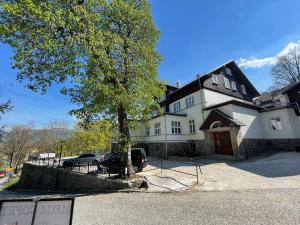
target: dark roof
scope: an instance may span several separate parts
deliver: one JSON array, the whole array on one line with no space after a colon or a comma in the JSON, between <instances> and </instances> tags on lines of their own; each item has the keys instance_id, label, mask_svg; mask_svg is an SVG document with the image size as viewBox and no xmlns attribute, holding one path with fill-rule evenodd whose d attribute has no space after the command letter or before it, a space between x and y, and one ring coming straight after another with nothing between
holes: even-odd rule
<instances>
[{"instance_id":1,"label":"dark roof","mask_svg":"<svg viewBox=\"0 0 300 225\"><path fill-rule=\"evenodd\" d=\"M204 110L209 110L221 107L227 105L231 104L239 106L248 108L256 110L262 110L263 108L250 103L247 103L236 100L232 100L224 102L214 105L210 106L209 106L203 109Z\"/></svg>"},{"instance_id":2,"label":"dark roof","mask_svg":"<svg viewBox=\"0 0 300 225\"><path fill-rule=\"evenodd\" d=\"M238 66L233 60L231 60L219 66L199 77L198 77L190 82L179 88L170 94L170 98L171 102L177 101L179 99L186 95L186 90L184 89L190 89L188 90L194 92L203 88L204 89L210 89L208 88L203 85L206 80L210 78L212 74L217 72L224 68L229 66L237 71L240 75L240 77L251 90L251 91L256 97L260 95L260 94L257 90L248 79ZM217 92L219 92L216 90L212 90ZM199 78L200 80L202 82L199 82ZM221 92L223 93L221 94L227 94L225 93ZM235 98L239 98L237 97L235 96ZM251 100L252 102L252 97Z\"/></svg>"},{"instance_id":3,"label":"dark roof","mask_svg":"<svg viewBox=\"0 0 300 225\"><path fill-rule=\"evenodd\" d=\"M272 101L274 96L287 93L295 89L296 88L300 88L300 82L297 83L293 84L292 84L282 88L268 92L265 92L261 94L262 95L257 98L262 102Z\"/></svg>"},{"instance_id":4,"label":"dark roof","mask_svg":"<svg viewBox=\"0 0 300 225\"><path fill-rule=\"evenodd\" d=\"M213 122L220 121L227 127L236 126L245 126L245 124L244 124L238 120L236 120L219 110L217 109L213 109L203 123L200 128L200 130L206 130L210 129L210 127Z\"/></svg>"},{"instance_id":5,"label":"dark roof","mask_svg":"<svg viewBox=\"0 0 300 225\"><path fill-rule=\"evenodd\" d=\"M177 116L186 117L187 115L187 114L173 113L168 112L164 112L164 114L162 115L153 116L152 119L165 115L170 115Z\"/></svg>"}]
</instances>

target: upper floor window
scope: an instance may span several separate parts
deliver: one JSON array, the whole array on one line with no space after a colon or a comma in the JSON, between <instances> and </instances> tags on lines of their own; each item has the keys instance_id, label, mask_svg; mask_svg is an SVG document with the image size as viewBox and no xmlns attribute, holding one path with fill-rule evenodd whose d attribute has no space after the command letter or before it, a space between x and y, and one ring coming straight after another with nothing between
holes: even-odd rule
<instances>
[{"instance_id":1,"label":"upper floor window","mask_svg":"<svg viewBox=\"0 0 300 225\"><path fill-rule=\"evenodd\" d=\"M179 101L175 103L174 104L174 112L176 112L180 111L180 101Z\"/></svg>"},{"instance_id":2,"label":"upper floor window","mask_svg":"<svg viewBox=\"0 0 300 225\"><path fill-rule=\"evenodd\" d=\"M150 136L150 126L147 126L146 129L146 136Z\"/></svg>"},{"instance_id":3,"label":"upper floor window","mask_svg":"<svg viewBox=\"0 0 300 225\"><path fill-rule=\"evenodd\" d=\"M226 67L225 71L227 75L232 75L231 69L227 68Z\"/></svg>"},{"instance_id":4,"label":"upper floor window","mask_svg":"<svg viewBox=\"0 0 300 225\"><path fill-rule=\"evenodd\" d=\"M181 134L181 123L177 121L173 121L171 122L172 128L172 134Z\"/></svg>"},{"instance_id":5,"label":"upper floor window","mask_svg":"<svg viewBox=\"0 0 300 225\"><path fill-rule=\"evenodd\" d=\"M190 120L189 123L190 134L195 134L195 121L194 120Z\"/></svg>"},{"instance_id":6,"label":"upper floor window","mask_svg":"<svg viewBox=\"0 0 300 225\"><path fill-rule=\"evenodd\" d=\"M160 135L161 132L160 127L160 123L155 123L155 135Z\"/></svg>"},{"instance_id":7,"label":"upper floor window","mask_svg":"<svg viewBox=\"0 0 300 225\"><path fill-rule=\"evenodd\" d=\"M159 102L161 102L165 100L167 98L165 97L167 96L163 95L158 98Z\"/></svg>"},{"instance_id":8,"label":"upper floor window","mask_svg":"<svg viewBox=\"0 0 300 225\"><path fill-rule=\"evenodd\" d=\"M224 78L224 82L225 88L230 89L230 81L226 78Z\"/></svg>"},{"instance_id":9,"label":"upper floor window","mask_svg":"<svg viewBox=\"0 0 300 225\"><path fill-rule=\"evenodd\" d=\"M188 108L194 106L194 96L191 96L185 99L186 103L186 108Z\"/></svg>"},{"instance_id":10,"label":"upper floor window","mask_svg":"<svg viewBox=\"0 0 300 225\"><path fill-rule=\"evenodd\" d=\"M243 94L247 94L246 89L244 85L241 85L241 89Z\"/></svg>"},{"instance_id":11,"label":"upper floor window","mask_svg":"<svg viewBox=\"0 0 300 225\"><path fill-rule=\"evenodd\" d=\"M271 126L273 130L282 130L283 128L281 121L279 117L274 117L276 118L271 118L270 120Z\"/></svg>"},{"instance_id":12,"label":"upper floor window","mask_svg":"<svg viewBox=\"0 0 300 225\"><path fill-rule=\"evenodd\" d=\"M235 81L231 81L231 86L232 90L236 91L237 89Z\"/></svg>"},{"instance_id":13,"label":"upper floor window","mask_svg":"<svg viewBox=\"0 0 300 225\"><path fill-rule=\"evenodd\" d=\"M213 84L218 85L218 76L216 74L212 74L212 78L211 76L212 82Z\"/></svg>"}]
</instances>

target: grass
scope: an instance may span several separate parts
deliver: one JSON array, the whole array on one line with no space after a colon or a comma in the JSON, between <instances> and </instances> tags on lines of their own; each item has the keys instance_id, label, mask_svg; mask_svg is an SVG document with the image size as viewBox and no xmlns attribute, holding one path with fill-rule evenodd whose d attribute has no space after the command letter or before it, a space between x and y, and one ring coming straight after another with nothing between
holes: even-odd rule
<instances>
[{"instance_id":1,"label":"grass","mask_svg":"<svg viewBox=\"0 0 300 225\"><path fill-rule=\"evenodd\" d=\"M4 184L1 188L1 190L11 190L17 188L18 183L19 179L19 176L16 176L9 179L11 180L9 182Z\"/></svg>"}]
</instances>

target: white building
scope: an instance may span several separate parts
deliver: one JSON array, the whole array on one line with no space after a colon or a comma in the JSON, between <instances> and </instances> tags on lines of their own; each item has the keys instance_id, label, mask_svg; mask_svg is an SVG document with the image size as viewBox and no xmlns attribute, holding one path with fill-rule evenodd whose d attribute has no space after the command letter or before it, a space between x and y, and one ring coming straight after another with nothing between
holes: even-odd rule
<instances>
[{"instance_id":1,"label":"white building","mask_svg":"<svg viewBox=\"0 0 300 225\"><path fill-rule=\"evenodd\" d=\"M164 115L154 115L146 128L133 132L132 134L137 145L145 148L147 153L152 156L189 155L189 156L207 154L231 155L236 159L244 159L258 154L264 151L274 149L281 149L290 150L300 147L300 112L299 108L300 100L300 84L295 85L273 92L260 95L234 61L230 61L203 76L199 77L183 87L166 86L166 93L161 99L160 105L164 111Z\"/></svg>"}]
</instances>

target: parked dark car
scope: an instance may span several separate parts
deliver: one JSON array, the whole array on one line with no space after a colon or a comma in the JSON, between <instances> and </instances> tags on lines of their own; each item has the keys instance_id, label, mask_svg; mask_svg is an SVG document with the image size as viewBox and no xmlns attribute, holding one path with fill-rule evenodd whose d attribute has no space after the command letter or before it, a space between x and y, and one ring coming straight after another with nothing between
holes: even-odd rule
<instances>
[{"instance_id":1,"label":"parked dark car","mask_svg":"<svg viewBox=\"0 0 300 225\"><path fill-rule=\"evenodd\" d=\"M88 165L98 166L100 162L104 160L104 155L99 155L91 153L86 153L88 154L83 154L75 158L65 159L63 163L63 167L65 168L73 166L85 165L90 164Z\"/></svg>"},{"instance_id":2,"label":"parked dark car","mask_svg":"<svg viewBox=\"0 0 300 225\"><path fill-rule=\"evenodd\" d=\"M143 148L132 148L131 153L132 164L135 171L136 172L141 172L147 165L147 161L145 152ZM102 166L108 169L109 172L114 173L119 173L121 166L121 157L120 153L116 153L110 152L112 153L109 153L107 158L101 162L100 161L100 166Z\"/></svg>"}]
</instances>

